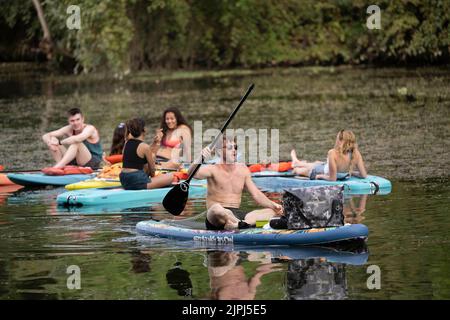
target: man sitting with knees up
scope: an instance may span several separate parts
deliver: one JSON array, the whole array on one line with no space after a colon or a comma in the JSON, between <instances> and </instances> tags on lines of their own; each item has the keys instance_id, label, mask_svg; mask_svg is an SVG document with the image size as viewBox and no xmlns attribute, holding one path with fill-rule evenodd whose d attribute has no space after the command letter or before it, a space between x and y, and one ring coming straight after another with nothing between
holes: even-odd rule
<instances>
[{"instance_id":1,"label":"man sitting with knees up","mask_svg":"<svg viewBox=\"0 0 450 320\"><path fill-rule=\"evenodd\" d=\"M98 131L93 125L84 123L84 116L79 108L73 108L68 111L68 125L54 131L45 134L41 137L47 145L56 163L53 168L62 168L67 165L75 165L89 167L93 169L97 169L102 161L102 154L103 152Z\"/></svg>"}]
</instances>

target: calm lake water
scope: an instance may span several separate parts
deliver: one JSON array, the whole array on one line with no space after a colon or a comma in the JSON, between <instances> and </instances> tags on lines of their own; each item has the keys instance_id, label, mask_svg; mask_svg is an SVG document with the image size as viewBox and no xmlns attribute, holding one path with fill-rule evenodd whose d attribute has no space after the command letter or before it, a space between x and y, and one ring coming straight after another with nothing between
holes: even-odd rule
<instances>
[{"instance_id":1,"label":"calm lake water","mask_svg":"<svg viewBox=\"0 0 450 320\"><path fill-rule=\"evenodd\" d=\"M141 236L135 232L136 222L149 219L170 218L159 203L137 203L133 208L117 206L100 210L85 208L64 209L56 206L55 199L65 188L23 189L13 191L0 187L0 299L224 299L231 298L254 299L450 299L450 186L449 181L450 149L450 69L445 67L413 69L305 68L224 71L220 72L140 73L120 81L93 76L83 77L52 75L36 65L0 65L0 128L2 136L0 163L8 169L30 169L52 164L39 137L45 132L65 124L65 111L70 107L82 107L88 122L99 127L105 150L109 147L114 126L130 117L142 116L148 121L150 130L157 128L163 108L179 105L189 122L202 119L204 128L218 128L251 82L257 86L232 124L234 128L279 128L280 158L287 159L293 146L302 159L324 160L327 150L333 146L336 133L343 128L353 129L370 173L388 178L394 185L389 195L354 196L345 200L346 222L367 224L370 233L366 246L354 248L292 247L279 248L229 247L212 250L183 243ZM78 265L81 271L81 290L67 289L67 267ZM381 289L367 289L368 269L373 264L381 270ZM185 216L204 211L204 198L189 201ZM242 206L247 209L255 208L253 201L245 194ZM221 268L207 267L220 262ZM273 198L279 198L280 194L269 194Z\"/></svg>"}]
</instances>

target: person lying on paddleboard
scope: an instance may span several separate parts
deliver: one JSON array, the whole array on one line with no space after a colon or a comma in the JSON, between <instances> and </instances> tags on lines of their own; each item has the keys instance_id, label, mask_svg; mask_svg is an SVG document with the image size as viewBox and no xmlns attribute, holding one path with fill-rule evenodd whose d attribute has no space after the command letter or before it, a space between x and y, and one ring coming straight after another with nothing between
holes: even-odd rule
<instances>
[{"instance_id":1,"label":"person lying on paddleboard","mask_svg":"<svg viewBox=\"0 0 450 320\"><path fill-rule=\"evenodd\" d=\"M155 176L155 155L159 147L160 141L160 136L156 135L151 146L145 143L144 140L146 131L145 126L145 121L139 117L126 121L126 142L123 151L123 167L119 177L123 188L127 190L135 190L161 188L171 184L173 179L173 174L171 173Z\"/></svg>"},{"instance_id":2,"label":"person lying on paddleboard","mask_svg":"<svg viewBox=\"0 0 450 320\"><path fill-rule=\"evenodd\" d=\"M191 162L191 152L192 130L178 108L172 107L165 110L162 117L160 127L157 134L162 134L161 145L156 155L162 161L168 161L163 167L170 168L179 168L179 164L181 161L186 162Z\"/></svg>"},{"instance_id":3,"label":"person lying on paddleboard","mask_svg":"<svg viewBox=\"0 0 450 320\"><path fill-rule=\"evenodd\" d=\"M367 174L362 156L358 149L355 136L353 132L348 130L341 130L337 135L334 148L328 151L327 162L325 163L319 161L313 162L301 161L297 158L295 150L291 150L293 172L299 175L308 177L313 180L316 179L335 181L341 176L351 175L366 178ZM353 171L354 167L358 169L358 173Z\"/></svg>"},{"instance_id":4,"label":"person lying on paddleboard","mask_svg":"<svg viewBox=\"0 0 450 320\"><path fill-rule=\"evenodd\" d=\"M73 108L68 111L68 120L69 124L57 130L45 134L41 137L47 145L56 163L53 168L62 168L67 165L75 165L89 167L97 170L102 160L102 156L103 152L98 131L93 125L85 124L84 116L79 108Z\"/></svg>"},{"instance_id":5,"label":"person lying on paddleboard","mask_svg":"<svg viewBox=\"0 0 450 320\"><path fill-rule=\"evenodd\" d=\"M232 229L254 227L257 220L268 220L275 216L282 215L282 206L268 199L256 186L252 180L250 171L245 164L240 163L236 163L237 146L235 138L224 136L222 144L219 139L218 147L222 162L215 164L201 166L194 177L197 179L207 179L207 194L206 201L207 211L205 223L208 230L227 230ZM241 198L244 187L249 192L257 204L263 207L263 209L246 212L239 209L241 202ZM211 151L208 146L202 150L203 161L205 162L211 158ZM195 163L189 168L189 173L196 167Z\"/></svg>"}]
</instances>

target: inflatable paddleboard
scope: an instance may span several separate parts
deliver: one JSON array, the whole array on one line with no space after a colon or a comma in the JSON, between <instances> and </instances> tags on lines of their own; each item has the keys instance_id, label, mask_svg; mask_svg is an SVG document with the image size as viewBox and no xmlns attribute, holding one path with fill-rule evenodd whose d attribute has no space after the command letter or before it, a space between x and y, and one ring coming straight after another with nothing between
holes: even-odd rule
<instances>
[{"instance_id":1,"label":"inflatable paddleboard","mask_svg":"<svg viewBox=\"0 0 450 320\"><path fill-rule=\"evenodd\" d=\"M228 231L215 231L202 229L190 228L182 225L175 220L170 221L165 220L160 222L150 220L137 223L136 230L142 234L151 236L204 243L218 245L240 244L245 245L314 245L338 242L352 240L365 240L368 236L368 228L362 224L347 225L340 227L324 228L320 228L305 230L280 230L260 228L245 229Z\"/></svg>"},{"instance_id":2,"label":"inflatable paddleboard","mask_svg":"<svg viewBox=\"0 0 450 320\"><path fill-rule=\"evenodd\" d=\"M253 178L253 180L260 190L271 192L281 192L286 189L315 186L336 185L344 185L344 193L349 194L388 194L391 192L392 186L390 181L384 178L370 175L364 179L353 177L340 181L312 180L295 177L266 177L263 175Z\"/></svg>"},{"instance_id":3,"label":"inflatable paddleboard","mask_svg":"<svg viewBox=\"0 0 450 320\"><path fill-rule=\"evenodd\" d=\"M162 188L146 190L124 190L123 188L109 189L85 189L66 192L57 196L57 205L82 206L96 206L101 205L122 204L126 202L137 202L141 201L152 202L161 202L165 196L173 187L165 187L167 188ZM204 196L206 193L206 186L190 185L189 192L189 196Z\"/></svg>"},{"instance_id":4,"label":"inflatable paddleboard","mask_svg":"<svg viewBox=\"0 0 450 320\"><path fill-rule=\"evenodd\" d=\"M42 173L11 173L6 176L12 181L17 184L25 186L44 186L48 185L59 186L63 186L85 180L94 178L95 174L82 174L66 175L56 176L46 175Z\"/></svg>"}]
</instances>

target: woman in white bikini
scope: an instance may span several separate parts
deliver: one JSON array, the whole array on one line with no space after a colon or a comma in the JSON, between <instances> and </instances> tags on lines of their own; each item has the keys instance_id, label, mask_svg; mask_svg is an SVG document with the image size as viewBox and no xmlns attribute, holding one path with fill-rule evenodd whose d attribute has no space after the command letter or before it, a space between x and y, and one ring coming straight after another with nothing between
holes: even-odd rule
<instances>
[{"instance_id":1,"label":"woman in white bikini","mask_svg":"<svg viewBox=\"0 0 450 320\"><path fill-rule=\"evenodd\" d=\"M327 162L325 163L317 161L313 162L301 161L297 158L295 150L291 150L293 172L299 175L308 177L311 179L320 179L324 180L335 181L349 175L363 178L367 177L367 174L362 156L358 149L355 136L353 132L348 130L341 130L337 135L334 148L328 151ZM357 172L353 171L356 167Z\"/></svg>"}]
</instances>

